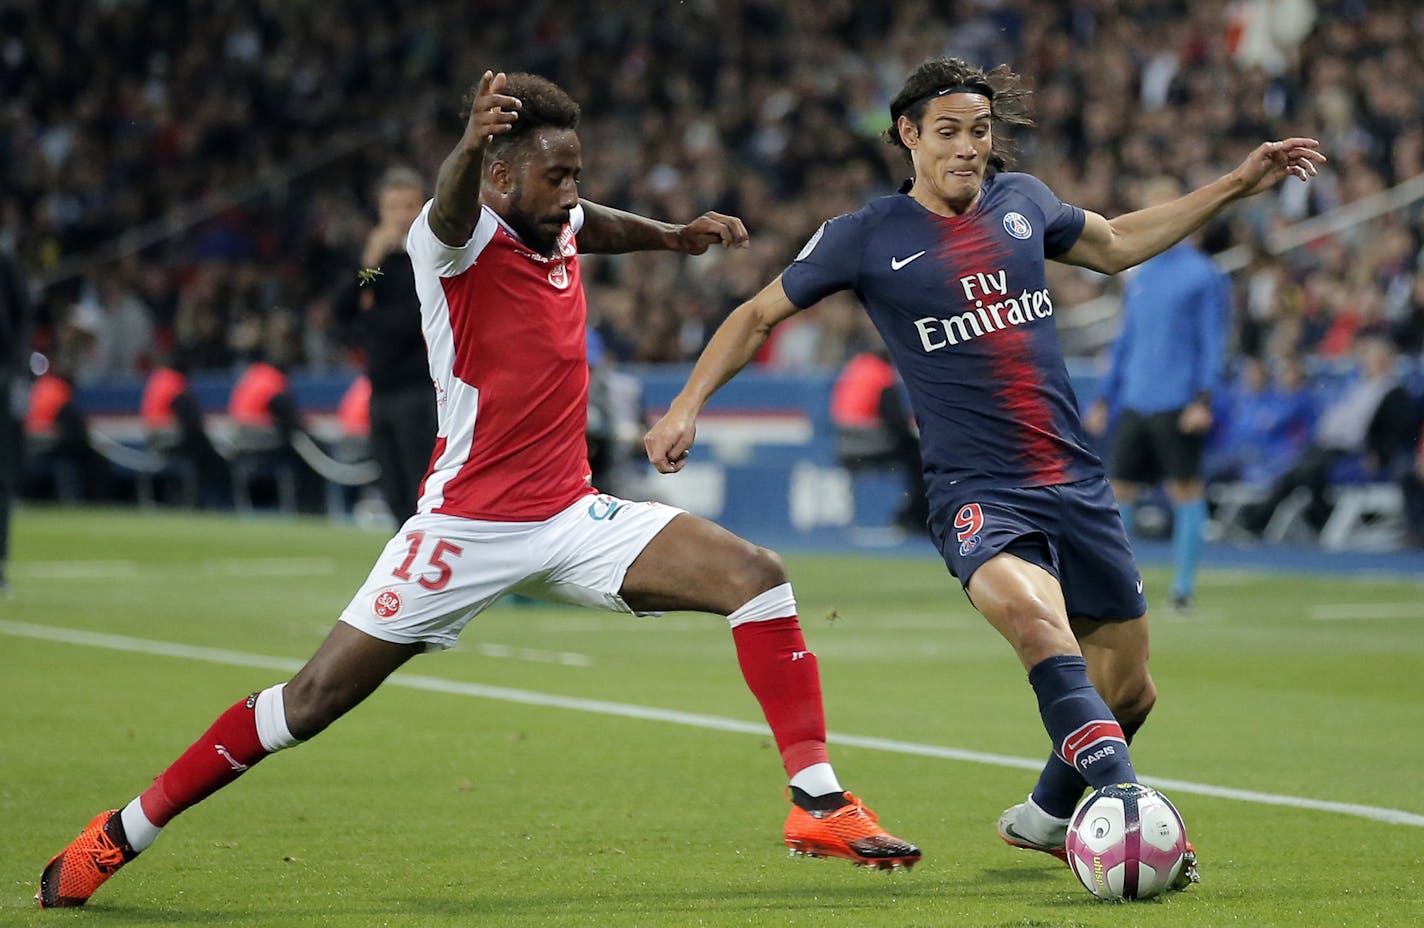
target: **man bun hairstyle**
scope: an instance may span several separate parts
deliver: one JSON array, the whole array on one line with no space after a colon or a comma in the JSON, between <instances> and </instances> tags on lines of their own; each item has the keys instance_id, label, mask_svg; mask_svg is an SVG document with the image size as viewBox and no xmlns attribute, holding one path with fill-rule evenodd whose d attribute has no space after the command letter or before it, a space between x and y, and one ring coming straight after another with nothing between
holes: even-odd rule
<instances>
[{"instance_id":1,"label":"man bun hairstyle","mask_svg":"<svg viewBox=\"0 0 1424 928\"><path fill-rule=\"evenodd\" d=\"M920 126L930 100L944 93L961 92L980 93L989 98L994 135L988 162L991 170L1002 171L1013 166L1014 143L1005 133L997 131L999 126L1030 126L1034 123L1028 113L1027 100L1031 92L1023 86L1021 78L1006 65L999 65L988 72L959 58L945 56L924 61L909 75L900 91L890 103L891 125L881 136L882 140L903 152L908 160L910 152L900 137L897 124L900 115L908 117L916 126Z\"/></svg>"},{"instance_id":2,"label":"man bun hairstyle","mask_svg":"<svg viewBox=\"0 0 1424 928\"><path fill-rule=\"evenodd\" d=\"M561 87L546 78L527 72L516 72L507 75L507 83L502 93L519 99L522 105L518 111L518 117L507 132L492 135L486 152L498 158L509 148L520 144L540 128L572 130L577 128L581 108ZM472 107L477 88L472 88L466 97L464 110L467 118Z\"/></svg>"}]
</instances>

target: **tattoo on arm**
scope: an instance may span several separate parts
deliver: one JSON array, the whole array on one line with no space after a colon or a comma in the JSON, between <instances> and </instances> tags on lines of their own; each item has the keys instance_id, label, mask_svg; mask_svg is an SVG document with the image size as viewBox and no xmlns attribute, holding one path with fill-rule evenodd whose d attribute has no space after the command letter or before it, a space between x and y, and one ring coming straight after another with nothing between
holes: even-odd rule
<instances>
[{"instance_id":1,"label":"tattoo on arm","mask_svg":"<svg viewBox=\"0 0 1424 928\"><path fill-rule=\"evenodd\" d=\"M484 146L471 144L463 138L442 164L438 173L434 199L429 215L430 228L443 244L455 247L463 246L470 239L481 212L480 193Z\"/></svg>"}]
</instances>

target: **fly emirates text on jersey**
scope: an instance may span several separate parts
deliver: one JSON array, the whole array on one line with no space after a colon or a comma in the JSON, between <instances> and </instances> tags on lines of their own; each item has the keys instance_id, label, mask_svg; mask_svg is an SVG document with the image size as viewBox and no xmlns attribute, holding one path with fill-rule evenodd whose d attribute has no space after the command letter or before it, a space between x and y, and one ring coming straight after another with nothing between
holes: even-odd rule
<instances>
[{"instance_id":1,"label":"fly emirates text on jersey","mask_svg":"<svg viewBox=\"0 0 1424 928\"><path fill-rule=\"evenodd\" d=\"M1053 304L1047 288L1032 292L1025 289L1016 297L1009 297L1005 270L987 273L978 272L961 277L959 281L968 303L972 302L973 308L947 318L925 317L914 321L924 349L927 353L1013 326L1023 325L1038 319L1050 317L1053 313Z\"/></svg>"}]
</instances>

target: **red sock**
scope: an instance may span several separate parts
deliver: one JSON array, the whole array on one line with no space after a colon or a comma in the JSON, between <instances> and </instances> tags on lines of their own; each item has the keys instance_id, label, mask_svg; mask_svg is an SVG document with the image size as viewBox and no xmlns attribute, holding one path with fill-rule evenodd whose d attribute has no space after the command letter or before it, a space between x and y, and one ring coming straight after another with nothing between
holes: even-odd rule
<instances>
[{"instance_id":1,"label":"red sock","mask_svg":"<svg viewBox=\"0 0 1424 928\"><path fill-rule=\"evenodd\" d=\"M826 729L817 661L807 648L795 615L766 621L751 621L735 626L732 630L741 670L749 688L757 699L769 724L789 777L812 764L828 762Z\"/></svg>"},{"instance_id":2,"label":"red sock","mask_svg":"<svg viewBox=\"0 0 1424 928\"><path fill-rule=\"evenodd\" d=\"M259 740L253 709L257 698L255 693L226 710L199 739L190 746L174 763L161 773L140 797L144 814L155 826L162 827L180 813L229 783L267 755Z\"/></svg>"}]
</instances>

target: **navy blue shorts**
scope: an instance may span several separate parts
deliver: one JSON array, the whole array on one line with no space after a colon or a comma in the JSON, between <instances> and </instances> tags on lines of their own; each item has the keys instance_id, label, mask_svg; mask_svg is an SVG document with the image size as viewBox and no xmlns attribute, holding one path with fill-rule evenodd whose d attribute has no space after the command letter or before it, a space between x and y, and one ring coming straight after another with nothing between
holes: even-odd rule
<instances>
[{"instance_id":1,"label":"navy blue shorts","mask_svg":"<svg viewBox=\"0 0 1424 928\"><path fill-rule=\"evenodd\" d=\"M930 514L930 534L952 574L967 588L974 571L992 557L1006 551L1047 570L1058 579L1066 601L1068 616L1110 621L1129 620L1145 614L1147 606L1140 575L1108 481L1101 477L1064 485L1020 488L953 488L942 497L947 501Z\"/></svg>"}]
</instances>

